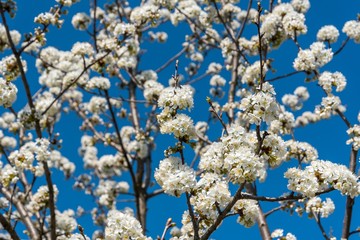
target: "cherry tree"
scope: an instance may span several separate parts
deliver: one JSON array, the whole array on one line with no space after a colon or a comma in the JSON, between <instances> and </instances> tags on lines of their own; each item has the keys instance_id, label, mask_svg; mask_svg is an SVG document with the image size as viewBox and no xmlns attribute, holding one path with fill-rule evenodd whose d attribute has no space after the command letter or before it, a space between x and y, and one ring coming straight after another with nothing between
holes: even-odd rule
<instances>
[{"instance_id":1,"label":"cherry tree","mask_svg":"<svg viewBox=\"0 0 360 240\"><path fill-rule=\"evenodd\" d=\"M286 230L286 223L269 217L276 214L307 216L325 239L348 239L360 232L358 224L351 219L356 212L355 198L360 194L360 184L356 166L360 144L360 115L352 120L347 114L347 103L342 101L340 92L346 91L347 77L338 70L326 68L349 44L360 43L360 16L350 16L341 29L333 25L326 25L320 28L310 44L302 43L308 32L306 14L311 6L309 0L274 1L204 0L153 0L131 1L121 0L101 1L57 0L52 2L52 7L33 16L32 32L20 32L13 23L24 3L11 0L0 0L0 49L2 54L0 64L0 148L1 152L0 177L1 239L208 239L228 223L237 221L238 235L244 228L257 228L262 239L297 239L294 234ZM347 162L334 159L323 160L321 154L309 141L300 140L297 132L330 119L339 119L346 128L347 141L336 143L350 149ZM169 215L166 222L155 221L164 231L152 232L148 224L157 217L149 212L149 201L155 201L163 195L169 196L166 205L173 200L179 210L178 222ZM51 44L51 34L63 33L66 22L78 33L62 39L72 46L66 50ZM339 205L343 207L342 219L334 219L332 224L341 225L342 232L334 234L324 223ZM74 191L92 204L80 200L78 208L67 206L67 201ZM280 57L284 45L291 45L294 58L285 60ZM69 115L79 132L66 133ZM287 86L287 79L302 78L294 89ZM269 191L263 196L262 188L286 189L279 194ZM293 70L283 74L276 70L282 64ZM312 92L320 96L319 101L308 101ZM276 174L282 187L268 179ZM78 144L65 148L67 141L74 141ZM80 223L84 218L92 221L93 225ZM277 88L284 87L287 93L278 94ZM73 11L81 4L81 11ZM78 151L76 157L69 153Z\"/></svg>"}]
</instances>

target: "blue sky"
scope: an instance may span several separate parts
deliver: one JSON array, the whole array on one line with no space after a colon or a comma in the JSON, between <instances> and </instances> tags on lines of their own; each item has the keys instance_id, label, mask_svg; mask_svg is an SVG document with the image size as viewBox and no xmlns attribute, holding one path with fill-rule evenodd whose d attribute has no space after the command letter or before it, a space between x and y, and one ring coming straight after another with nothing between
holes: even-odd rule
<instances>
[{"instance_id":1,"label":"blue sky","mask_svg":"<svg viewBox=\"0 0 360 240\"><path fill-rule=\"evenodd\" d=\"M298 140L308 142L318 149L319 158L348 165L350 147L345 144L347 137L345 124L337 117L296 130L295 135ZM321 26L330 24L334 25L341 31L343 24L348 20L355 19L360 9L360 2L351 0L339 1L335 0L321 1L311 1L312 6L306 16L308 29L308 34L299 38L300 45L305 49L316 40L316 34ZM360 83L358 71L358 56L360 56L360 47L351 40L344 49L332 62L320 70L341 71L347 79L348 84L346 90L340 94L342 102L348 109L346 115L351 123L356 123L356 117L360 108ZM163 195L149 201L149 219L148 234L154 238L161 234L165 223L168 217L172 217L180 227L181 214L186 209L185 198L178 199ZM163 28L168 32L169 40L165 45L144 45L147 50L141 64L141 70L156 69L171 56L180 50L187 28L184 24L175 29L168 24ZM283 228L285 232L290 232L294 234L300 239L321 239L321 234L314 220L308 220L305 214L301 219L295 214L290 217L288 213L279 212L270 216L268 220L271 231L277 228ZM75 41L90 41L89 37L83 32L74 31L71 25L71 16L77 12L88 12L89 1L82 1L70 9L62 29L51 28L47 37L49 46L54 46L62 50L70 50ZM18 3L18 13L15 19L10 22L10 27L23 33L30 31L35 27L33 20L36 15L47 10L55 1L44 0L20 1ZM82 159L77 155L77 150L80 145L80 138L72 138L73 133L80 134L77 123L72 116L63 116L61 123L57 127L57 131L61 131L64 142L64 155L76 163L78 168L76 174L81 173ZM314 105L319 104L324 94L314 83L304 83L305 75L299 74L292 77L280 80L274 84L279 99L284 94L293 92L297 86L302 85L309 87L310 99L304 106L304 110L314 110ZM72 181L63 181L63 175L54 172L54 180L61 182L60 186L59 207L63 210L69 207L75 208L79 205L89 209L92 205L88 203L92 198L71 190ZM256 226L251 229L247 229L235 223L236 217L225 220L218 231L212 237L216 239L250 239L258 239L259 235ZM293 71L292 63L296 55L296 47L291 42L287 42L269 56L275 59L274 66L278 70L273 76L281 75ZM336 205L335 213L323 222L326 232L332 231L335 237L340 237L345 202L345 198L336 192L326 195L333 198ZM266 184L259 184L259 194L278 196L286 187L286 182L283 178L284 167L269 172ZM209 77L193 86L198 89L195 99L195 107L190 115L196 120L206 120L208 107L205 98L208 94L207 89ZM157 145L157 149L153 156L155 168L162 158L162 154L170 138L164 137ZM31 81L33 94L38 87L37 81L38 77L36 69L28 62L28 76ZM85 229L86 233L90 236L95 229L91 224L91 218L82 218L78 221ZM166 85L173 71L173 66L159 75L159 81ZM354 214L352 229L360 224L360 215ZM338 41L332 48L337 49L346 37L342 32ZM210 61L223 62L218 53L210 56ZM19 98L15 106L18 110L25 102L19 93ZM213 128L214 136L219 136L221 132L220 128ZM276 203L264 205L264 211L276 206ZM241 7L245 8L247 1L241 1ZM355 205L354 213L359 212L359 206ZM119 204L119 209L124 207L124 204ZM269 1L261 1L267 5ZM19 80L16 84L21 85Z\"/></svg>"}]
</instances>

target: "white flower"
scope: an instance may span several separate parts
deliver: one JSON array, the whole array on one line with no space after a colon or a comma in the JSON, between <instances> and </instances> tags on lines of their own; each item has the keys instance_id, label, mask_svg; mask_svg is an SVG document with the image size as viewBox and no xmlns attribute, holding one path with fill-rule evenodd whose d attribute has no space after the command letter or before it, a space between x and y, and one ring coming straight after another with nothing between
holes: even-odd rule
<instances>
[{"instance_id":1,"label":"white flower","mask_svg":"<svg viewBox=\"0 0 360 240\"><path fill-rule=\"evenodd\" d=\"M210 80L210 86L225 86L226 82L226 80L222 77L221 76L216 74L215 76L214 74Z\"/></svg>"},{"instance_id":2,"label":"white flower","mask_svg":"<svg viewBox=\"0 0 360 240\"><path fill-rule=\"evenodd\" d=\"M283 21L284 30L289 37L294 38L295 36L299 36L301 34L306 34L307 32L307 27L305 24L305 18L304 14L293 11L291 11L285 15L282 21Z\"/></svg>"},{"instance_id":3,"label":"white flower","mask_svg":"<svg viewBox=\"0 0 360 240\"><path fill-rule=\"evenodd\" d=\"M20 68L14 55L9 55L11 56L6 56L1 59L0 64L0 74L4 77L6 81L11 81L15 80L19 75L20 77L21 72ZM25 60L21 60L23 71L26 72L27 70L27 63Z\"/></svg>"},{"instance_id":4,"label":"white flower","mask_svg":"<svg viewBox=\"0 0 360 240\"><path fill-rule=\"evenodd\" d=\"M244 112L244 117L249 123L259 125L263 121L269 124L272 120L276 119L279 114L279 108L275 98L271 93L261 91L254 94L246 97L241 100L239 108Z\"/></svg>"},{"instance_id":5,"label":"white flower","mask_svg":"<svg viewBox=\"0 0 360 240\"><path fill-rule=\"evenodd\" d=\"M318 153L316 149L308 143L306 142L302 142L291 140L287 140L286 143L288 149L285 157L289 160L293 158L305 163L310 163L308 162L314 161L318 159Z\"/></svg>"},{"instance_id":6,"label":"white flower","mask_svg":"<svg viewBox=\"0 0 360 240\"><path fill-rule=\"evenodd\" d=\"M78 30L83 30L83 31L87 29L91 21L91 18L85 13L78 13L74 15L71 22L74 28Z\"/></svg>"},{"instance_id":7,"label":"white flower","mask_svg":"<svg viewBox=\"0 0 360 240\"><path fill-rule=\"evenodd\" d=\"M301 49L298 53L298 55L293 64L294 68L298 71L307 71L309 72L323 66L327 63L331 61L333 56L333 52L329 49L325 49L325 44L322 42L314 42L310 47L310 49L303 50Z\"/></svg>"},{"instance_id":8,"label":"white flower","mask_svg":"<svg viewBox=\"0 0 360 240\"><path fill-rule=\"evenodd\" d=\"M96 114L98 114L104 112L108 109L107 103L105 98L96 96L93 96L90 100L88 104L86 104L86 109L90 112Z\"/></svg>"},{"instance_id":9,"label":"white flower","mask_svg":"<svg viewBox=\"0 0 360 240\"><path fill-rule=\"evenodd\" d=\"M310 1L308 0L292 0L291 3L291 4L295 10L301 13L306 13L310 7Z\"/></svg>"},{"instance_id":10,"label":"white flower","mask_svg":"<svg viewBox=\"0 0 360 240\"><path fill-rule=\"evenodd\" d=\"M138 220L134 217L128 213L124 213L120 211L116 210L110 210L106 218L105 237L107 240L128 239L140 240L144 240L151 239L144 236L142 232L143 232L142 228Z\"/></svg>"},{"instance_id":11,"label":"white flower","mask_svg":"<svg viewBox=\"0 0 360 240\"><path fill-rule=\"evenodd\" d=\"M350 139L346 141L346 144L352 144L353 149L357 151L358 150L360 149L360 125L356 124L353 124L355 125L347 130L347 134L349 135Z\"/></svg>"},{"instance_id":12,"label":"white flower","mask_svg":"<svg viewBox=\"0 0 360 240\"><path fill-rule=\"evenodd\" d=\"M240 224L248 228L253 226L255 224L259 214L259 207L256 201L254 200L238 200L235 204L232 209L234 213L239 213L239 216L237 220Z\"/></svg>"},{"instance_id":13,"label":"white flower","mask_svg":"<svg viewBox=\"0 0 360 240\"><path fill-rule=\"evenodd\" d=\"M94 54L94 50L91 44L87 42L76 42L73 46L71 50L72 53L76 55L80 55L82 56L86 55L91 56Z\"/></svg>"},{"instance_id":14,"label":"white flower","mask_svg":"<svg viewBox=\"0 0 360 240\"><path fill-rule=\"evenodd\" d=\"M173 118L162 118L162 115L158 115L158 120L160 124L160 129L161 133L175 134L174 135L175 137L182 140L187 141L195 138L196 136L195 127L194 129L193 121L190 117L184 114L178 114Z\"/></svg>"},{"instance_id":15,"label":"white flower","mask_svg":"<svg viewBox=\"0 0 360 240\"><path fill-rule=\"evenodd\" d=\"M306 211L309 215L311 217L316 214L320 214L321 218L326 218L334 212L335 208L335 206L333 202L330 198L326 198L326 199L327 200L322 202L320 197L313 197L306 202Z\"/></svg>"},{"instance_id":16,"label":"white flower","mask_svg":"<svg viewBox=\"0 0 360 240\"><path fill-rule=\"evenodd\" d=\"M256 61L251 65L247 67L246 67L245 71L242 75L241 82L250 86L252 86L259 83L260 81L260 61ZM263 67L262 72L263 76L265 75L268 70L266 63Z\"/></svg>"},{"instance_id":17,"label":"white flower","mask_svg":"<svg viewBox=\"0 0 360 240\"><path fill-rule=\"evenodd\" d=\"M40 211L38 210L41 210L49 204L49 193L48 186L42 186L40 187L39 187L36 193L32 195L31 200L27 206L27 208L29 211L35 213ZM56 202L57 197L58 193L58 189L57 189L56 185L53 185L54 195L54 201Z\"/></svg>"},{"instance_id":18,"label":"white flower","mask_svg":"<svg viewBox=\"0 0 360 240\"><path fill-rule=\"evenodd\" d=\"M335 72L333 73L326 71L322 73L319 78L319 84L326 92L326 93L330 94L332 90L332 86L336 87L336 91L339 92L344 90L346 86L346 79L344 75L340 72Z\"/></svg>"},{"instance_id":19,"label":"white flower","mask_svg":"<svg viewBox=\"0 0 360 240\"><path fill-rule=\"evenodd\" d=\"M193 90L189 85L185 85L178 88L172 87L164 88L160 95L158 102L159 107L164 108L169 107L169 108L182 110L183 109L191 109L193 106L193 94L194 94Z\"/></svg>"},{"instance_id":20,"label":"white flower","mask_svg":"<svg viewBox=\"0 0 360 240\"><path fill-rule=\"evenodd\" d=\"M168 158L166 158L160 162L159 168L156 169L154 176L156 180L165 192L166 193L178 197L184 192L188 192L193 189L196 183L195 174L194 170L188 166L181 163L181 159L176 157L171 156Z\"/></svg>"},{"instance_id":21,"label":"white flower","mask_svg":"<svg viewBox=\"0 0 360 240\"><path fill-rule=\"evenodd\" d=\"M106 90L110 89L111 84L110 83L109 79L104 77L96 76L98 77L92 77L87 83L86 88L91 89L96 89Z\"/></svg>"},{"instance_id":22,"label":"white flower","mask_svg":"<svg viewBox=\"0 0 360 240\"><path fill-rule=\"evenodd\" d=\"M4 108L11 107L13 103L17 98L17 94L18 90L16 86L12 83L7 81L0 77L0 106L4 105L2 106L6 107Z\"/></svg>"},{"instance_id":23,"label":"white flower","mask_svg":"<svg viewBox=\"0 0 360 240\"><path fill-rule=\"evenodd\" d=\"M336 42L339 36L339 32L337 28L335 26L331 25L325 25L318 31L317 36L317 40L320 41L326 41L330 43L332 43Z\"/></svg>"},{"instance_id":24,"label":"white flower","mask_svg":"<svg viewBox=\"0 0 360 240\"><path fill-rule=\"evenodd\" d=\"M356 43L360 43L360 23L359 21L351 20L345 23L343 27L342 32L344 32L349 38L354 39L354 40Z\"/></svg>"},{"instance_id":25,"label":"white flower","mask_svg":"<svg viewBox=\"0 0 360 240\"><path fill-rule=\"evenodd\" d=\"M316 160L311 162L311 165L306 167L304 170L293 168L288 169L284 176L289 179L288 188L293 191L301 193L308 197L314 197L316 193L326 189L329 185L340 191L344 195L350 196L352 199L360 194L360 182L358 182L357 178L346 166L338 164L333 163L329 161Z\"/></svg>"},{"instance_id":26,"label":"white flower","mask_svg":"<svg viewBox=\"0 0 360 240\"><path fill-rule=\"evenodd\" d=\"M217 63L214 62L210 63L206 72L208 74L216 74L220 73L221 69L222 69L222 65L218 63Z\"/></svg>"},{"instance_id":27,"label":"white flower","mask_svg":"<svg viewBox=\"0 0 360 240\"><path fill-rule=\"evenodd\" d=\"M65 6L71 6L75 3L81 0L57 0L55 1Z\"/></svg>"},{"instance_id":28,"label":"white flower","mask_svg":"<svg viewBox=\"0 0 360 240\"><path fill-rule=\"evenodd\" d=\"M70 234L77 229L78 224L75 218L75 213L73 210L69 209L70 210L65 210L65 211L61 213L60 211L56 210L56 230L57 234L62 235L68 235ZM47 221L50 222L50 217L49 218L48 216Z\"/></svg>"},{"instance_id":29,"label":"white flower","mask_svg":"<svg viewBox=\"0 0 360 240\"><path fill-rule=\"evenodd\" d=\"M7 33L6 35L6 30L3 24L0 23L0 50L1 52L5 50L6 49L10 48L10 44L8 40ZM21 34L16 30L11 30L10 32L10 36L14 44L14 45L18 45L20 41L21 38Z\"/></svg>"},{"instance_id":30,"label":"white flower","mask_svg":"<svg viewBox=\"0 0 360 240\"><path fill-rule=\"evenodd\" d=\"M195 211L199 214L209 219L215 220L218 215L218 209L213 206L217 205L222 211L225 208L231 199L231 195L228 187L228 183L218 175L213 173L205 173L198 182L193 190L194 194L191 198L190 202L193 206Z\"/></svg>"},{"instance_id":31,"label":"white flower","mask_svg":"<svg viewBox=\"0 0 360 240\"><path fill-rule=\"evenodd\" d=\"M119 35L133 35L135 33L136 29L136 28L133 24L125 23L118 23L115 27L113 33L116 37Z\"/></svg>"},{"instance_id":32,"label":"white flower","mask_svg":"<svg viewBox=\"0 0 360 240\"><path fill-rule=\"evenodd\" d=\"M161 93L164 88L164 86L160 83L154 80L147 80L144 84L144 93L143 91L144 96L147 101L151 102L158 99Z\"/></svg>"}]
</instances>

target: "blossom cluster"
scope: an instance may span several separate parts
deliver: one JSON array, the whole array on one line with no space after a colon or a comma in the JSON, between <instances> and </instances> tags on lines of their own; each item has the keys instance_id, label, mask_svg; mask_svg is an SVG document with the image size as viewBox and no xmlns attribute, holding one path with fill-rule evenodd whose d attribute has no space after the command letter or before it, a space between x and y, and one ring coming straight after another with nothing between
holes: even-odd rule
<instances>
[{"instance_id":1,"label":"blossom cluster","mask_svg":"<svg viewBox=\"0 0 360 240\"><path fill-rule=\"evenodd\" d=\"M357 178L346 166L330 162L331 161L316 160L311 162L309 166L308 166L303 170L295 168L291 168L286 171L284 175L288 180L288 189L302 194L308 197L314 197L318 193L325 190L330 186L331 186L340 191L344 195L350 196L352 199L360 194L360 183Z\"/></svg>"}]
</instances>

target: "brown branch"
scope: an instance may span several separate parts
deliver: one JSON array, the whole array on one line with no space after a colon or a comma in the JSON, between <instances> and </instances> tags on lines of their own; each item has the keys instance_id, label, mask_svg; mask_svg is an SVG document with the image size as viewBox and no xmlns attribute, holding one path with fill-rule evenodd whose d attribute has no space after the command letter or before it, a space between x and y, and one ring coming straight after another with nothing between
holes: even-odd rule
<instances>
[{"instance_id":1,"label":"brown branch","mask_svg":"<svg viewBox=\"0 0 360 240\"><path fill-rule=\"evenodd\" d=\"M10 234L11 238L11 239L16 240L20 240L20 239L15 230L7 219L1 214L0 215L0 222L3 228Z\"/></svg>"},{"instance_id":2,"label":"brown branch","mask_svg":"<svg viewBox=\"0 0 360 240\"><path fill-rule=\"evenodd\" d=\"M224 218L226 218L227 214L231 211L232 208L239 199L241 199L242 193L243 187L244 189L244 184L242 184L237 191L232 199L227 205L223 211L219 214L215 221L208 229L201 238L201 240L205 240L209 238L210 236L217 228L221 223Z\"/></svg>"},{"instance_id":3,"label":"brown branch","mask_svg":"<svg viewBox=\"0 0 360 240\"><path fill-rule=\"evenodd\" d=\"M347 37L342 43L342 44L338 50L334 52L334 56L335 56L341 52L349 41L350 39L350 37Z\"/></svg>"},{"instance_id":4,"label":"brown branch","mask_svg":"<svg viewBox=\"0 0 360 240\"><path fill-rule=\"evenodd\" d=\"M289 77L293 75L295 75L299 73L303 72L305 71L296 71L289 73L276 77L266 80L263 81L267 82L271 82L281 79Z\"/></svg>"},{"instance_id":5,"label":"brown branch","mask_svg":"<svg viewBox=\"0 0 360 240\"><path fill-rule=\"evenodd\" d=\"M323 226L321 222L320 214L317 214L312 211L312 213L317 224L323 236L326 240L330 240L330 239L327 235Z\"/></svg>"},{"instance_id":6,"label":"brown branch","mask_svg":"<svg viewBox=\"0 0 360 240\"><path fill-rule=\"evenodd\" d=\"M154 71L157 73L158 73L165 69L168 66L174 61L178 59L187 49L187 47L182 48L178 53L177 53L161 66Z\"/></svg>"}]
</instances>

